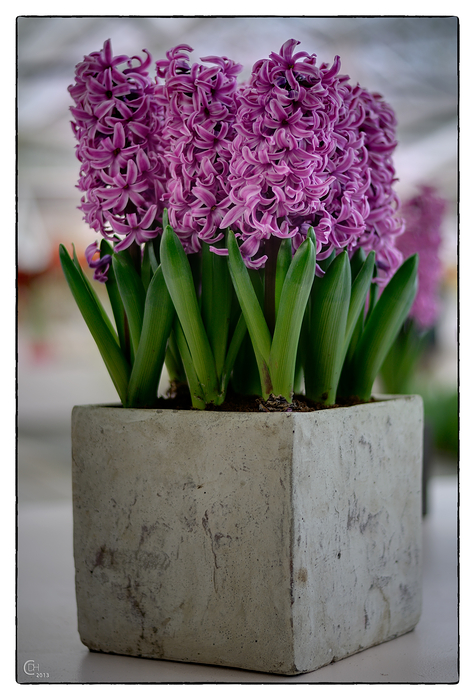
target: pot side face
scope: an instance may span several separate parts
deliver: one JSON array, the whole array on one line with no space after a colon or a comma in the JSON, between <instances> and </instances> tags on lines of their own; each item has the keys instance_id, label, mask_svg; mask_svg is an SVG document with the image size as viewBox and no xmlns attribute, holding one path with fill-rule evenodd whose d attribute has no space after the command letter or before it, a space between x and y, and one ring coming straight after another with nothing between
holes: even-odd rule
<instances>
[{"instance_id":1,"label":"pot side face","mask_svg":"<svg viewBox=\"0 0 475 700\"><path fill-rule=\"evenodd\" d=\"M236 667L281 674L306 672L413 629L421 613L421 505L422 403L419 397L402 397L360 406L307 413L253 414L118 408L102 406L75 406L72 422L74 537L79 634L89 649L122 654Z\"/></svg>"}]
</instances>

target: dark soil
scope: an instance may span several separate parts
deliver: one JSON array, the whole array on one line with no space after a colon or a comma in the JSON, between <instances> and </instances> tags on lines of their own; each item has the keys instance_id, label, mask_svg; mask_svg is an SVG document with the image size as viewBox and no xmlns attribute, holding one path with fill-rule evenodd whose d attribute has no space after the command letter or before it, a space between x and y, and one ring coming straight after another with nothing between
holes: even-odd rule
<instances>
[{"instance_id":1,"label":"dark soil","mask_svg":"<svg viewBox=\"0 0 475 700\"><path fill-rule=\"evenodd\" d=\"M276 397L272 394L266 402L260 396L245 396L236 394L229 390L225 402L219 406L208 405L205 410L212 411L235 412L311 412L319 410L327 410L332 408L347 407L364 403L357 397L346 397L337 399L337 403L329 406L313 401L302 395L295 395L289 404L282 396ZM172 385L168 397L158 399L156 407L161 409L194 410L191 404L191 400L187 384Z\"/></svg>"}]
</instances>

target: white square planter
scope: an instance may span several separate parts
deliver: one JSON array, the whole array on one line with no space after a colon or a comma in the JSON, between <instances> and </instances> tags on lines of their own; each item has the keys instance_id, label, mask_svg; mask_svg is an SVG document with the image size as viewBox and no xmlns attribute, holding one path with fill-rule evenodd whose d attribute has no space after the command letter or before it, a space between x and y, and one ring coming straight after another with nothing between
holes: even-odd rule
<instances>
[{"instance_id":1,"label":"white square planter","mask_svg":"<svg viewBox=\"0 0 475 700\"><path fill-rule=\"evenodd\" d=\"M140 409L99 406L74 407L72 425L73 461L74 543L79 630L82 642L91 649L121 654L236 667L288 675L307 672L412 630L421 614L421 508L422 400L416 396L406 396L359 406L306 413L234 413Z\"/></svg>"}]
</instances>

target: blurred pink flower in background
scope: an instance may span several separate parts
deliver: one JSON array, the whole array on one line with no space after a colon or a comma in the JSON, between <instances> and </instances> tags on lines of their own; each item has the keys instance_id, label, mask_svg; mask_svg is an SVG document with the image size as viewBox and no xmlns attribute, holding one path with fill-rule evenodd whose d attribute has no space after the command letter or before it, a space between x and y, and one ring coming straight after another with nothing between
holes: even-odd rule
<instances>
[{"instance_id":1,"label":"blurred pink flower in background","mask_svg":"<svg viewBox=\"0 0 475 700\"><path fill-rule=\"evenodd\" d=\"M406 222L405 232L397 238L397 245L405 259L415 253L419 255L418 279L419 285L416 297L410 312L410 316L421 329L428 329L435 325L440 311L439 291L443 270L440 255L440 249L442 241L442 224L447 205L446 200L437 195L435 188L423 184L419 189L419 193L403 204L401 213Z\"/></svg>"}]
</instances>

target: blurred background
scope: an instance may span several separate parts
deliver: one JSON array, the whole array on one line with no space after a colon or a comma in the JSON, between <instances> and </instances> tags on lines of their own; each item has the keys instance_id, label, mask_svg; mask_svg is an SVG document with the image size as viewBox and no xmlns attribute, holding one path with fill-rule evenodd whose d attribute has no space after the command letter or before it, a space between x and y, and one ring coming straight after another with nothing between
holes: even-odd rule
<instances>
[{"instance_id":1,"label":"blurred background","mask_svg":"<svg viewBox=\"0 0 475 700\"><path fill-rule=\"evenodd\" d=\"M75 245L80 255L95 238L77 208L81 196L76 187L79 165L74 153L75 140L70 126L68 85L73 81L75 65L89 52L100 50L109 37L115 54L138 55L145 46L157 61L173 46L185 42L194 48L193 60L212 54L228 56L243 64L242 80L247 78L255 61L278 49L289 38L299 39L303 50L316 54L320 62L331 62L337 53L342 59L342 72L372 92L380 92L396 111L399 125L395 161L398 178L397 189L403 203L413 196L421 185L429 185L447 202L442 227L441 311L431 338L430 351L424 357L416 375L414 390L423 394L434 431L437 470L452 471L456 468L458 443L457 360L457 248L458 20L450 17L264 18L254 17L202 18L19 17L17 21L18 195L18 417L19 494L21 499L53 499L70 493L70 412L74 404L118 401L113 385L63 278L57 255L58 244Z\"/></svg>"}]
</instances>

